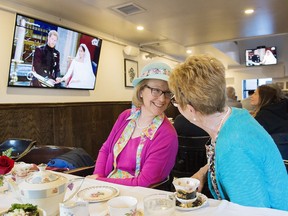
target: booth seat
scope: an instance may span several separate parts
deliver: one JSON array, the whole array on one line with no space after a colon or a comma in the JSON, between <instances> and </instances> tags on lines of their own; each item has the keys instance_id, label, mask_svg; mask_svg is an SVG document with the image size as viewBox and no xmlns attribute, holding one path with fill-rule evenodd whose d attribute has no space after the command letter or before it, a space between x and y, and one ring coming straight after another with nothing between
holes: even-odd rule
<instances>
[{"instance_id":1,"label":"booth seat","mask_svg":"<svg viewBox=\"0 0 288 216\"><path fill-rule=\"evenodd\" d=\"M18 158L16 161L20 162L31 163L38 165L42 163L46 164L52 159L63 154L75 149L75 147L60 146L48 145L35 145L23 156Z\"/></svg>"},{"instance_id":2,"label":"booth seat","mask_svg":"<svg viewBox=\"0 0 288 216\"><path fill-rule=\"evenodd\" d=\"M3 152L11 148L12 150L11 158L17 161L18 159L22 157L29 152L29 151L36 143L36 141L31 139L21 138L11 138L6 140L0 144L0 154L1 156Z\"/></svg>"}]
</instances>

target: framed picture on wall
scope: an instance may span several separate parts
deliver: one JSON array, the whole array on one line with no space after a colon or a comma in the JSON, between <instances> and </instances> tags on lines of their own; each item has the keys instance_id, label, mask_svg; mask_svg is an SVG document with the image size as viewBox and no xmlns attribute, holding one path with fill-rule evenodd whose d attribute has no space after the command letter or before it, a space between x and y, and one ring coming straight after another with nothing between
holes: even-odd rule
<instances>
[{"instance_id":1,"label":"framed picture on wall","mask_svg":"<svg viewBox=\"0 0 288 216\"><path fill-rule=\"evenodd\" d=\"M125 83L125 87L133 87L132 82L134 78L138 77L138 62L133 60L128 59L124 59L124 69Z\"/></svg>"}]
</instances>

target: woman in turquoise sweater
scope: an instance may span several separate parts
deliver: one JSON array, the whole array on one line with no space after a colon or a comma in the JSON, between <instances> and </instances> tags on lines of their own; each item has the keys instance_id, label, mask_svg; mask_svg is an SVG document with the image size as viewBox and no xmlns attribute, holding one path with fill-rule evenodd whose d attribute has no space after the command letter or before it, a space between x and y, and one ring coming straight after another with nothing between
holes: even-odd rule
<instances>
[{"instance_id":1,"label":"woman in turquoise sweater","mask_svg":"<svg viewBox=\"0 0 288 216\"><path fill-rule=\"evenodd\" d=\"M224 199L242 205L248 206L272 208L288 211L288 176L281 156L274 142L270 136L260 124L249 114L247 110L235 108L231 108L226 105L226 95L225 70L223 64L218 60L213 57L206 55L188 57L185 62L176 67L173 71L169 79L169 88L175 95L172 102L187 119L207 132L211 138L211 144L206 146L207 152L208 164L200 169L193 177L198 179L202 182L198 189L201 191L204 182L208 180L210 190L215 199Z\"/></svg>"}]
</instances>

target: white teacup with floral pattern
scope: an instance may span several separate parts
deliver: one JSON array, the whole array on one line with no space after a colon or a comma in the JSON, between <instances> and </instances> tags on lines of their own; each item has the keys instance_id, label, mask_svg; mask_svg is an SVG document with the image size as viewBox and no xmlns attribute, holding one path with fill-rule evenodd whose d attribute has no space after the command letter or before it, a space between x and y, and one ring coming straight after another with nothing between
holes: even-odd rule
<instances>
[{"instance_id":1,"label":"white teacup with floral pattern","mask_svg":"<svg viewBox=\"0 0 288 216\"><path fill-rule=\"evenodd\" d=\"M137 200L135 197L129 196L118 196L120 197L111 198L113 199L109 200L107 204L108 204L109 214L111 216L132 216L136 215L137 207Z\"/></svg>"},{"instance_id":2,"label":"white teacup with floral pattern","mask_svg":"<svg viewBox=\"0 0 288 216\"><path fill-rule=\"evenodd\" d=\"M178 201L186 200L192 202L196 200L197 198L197 189L200 184L200 181L197 179L189 177L184 177L182 178L178 178L173 180L173 184L176 190L176 199L180 200Z\"/></svg>"}]
</instances>

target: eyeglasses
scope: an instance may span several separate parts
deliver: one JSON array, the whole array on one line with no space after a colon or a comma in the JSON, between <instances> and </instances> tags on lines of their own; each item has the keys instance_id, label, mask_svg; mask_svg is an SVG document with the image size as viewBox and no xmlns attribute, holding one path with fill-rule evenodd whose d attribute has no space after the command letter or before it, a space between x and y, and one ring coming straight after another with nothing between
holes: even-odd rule
<instances>
[{"instance_id":1,"label":"eyeglasses","mask_svg":"<svg viewBox=\"0 0 288 216\"><path fill-rule=\"evenodd\" d=\"M175 98L175 95L173 95L173 98L172 96L170 103L171 101L171 103L174 107L178 107L178 104Z\"/></svg>"},{"instance_id":2,"label":"eyeglasses","mask_svg":"<svg viewBox=\"0 0 288 216\"><path fill-rule=\"evenodd\" d=\"M151 95L154 97L160 97L163 93L165 97L166 98L171 99L173 97L173 93L172 93L169 91L163 91L157 88L153 88L147 85L145 87L149 88L151 91Z\"/></svg>"}]
</instances>

